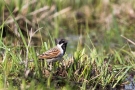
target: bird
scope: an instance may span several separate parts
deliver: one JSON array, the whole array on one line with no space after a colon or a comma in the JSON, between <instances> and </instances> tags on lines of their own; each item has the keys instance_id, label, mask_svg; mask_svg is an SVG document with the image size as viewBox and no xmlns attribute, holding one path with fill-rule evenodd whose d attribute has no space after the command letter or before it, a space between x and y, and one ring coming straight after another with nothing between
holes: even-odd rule
<instances>
[{"instance_id":1,"label":"bird","mask_svg":"<svg viewBox=\"0 0 135 90\"><path fill-rule=\"evenodd\" d=\"M66 51L67 43L68 43L66 39L55 39L56 46L43 53L39 55L38 56L39 61L40 60L44 60L45 58L46 62L50 63L55 62L59 60L61 60L64 55Z\"/></svg>"}]
</instances>

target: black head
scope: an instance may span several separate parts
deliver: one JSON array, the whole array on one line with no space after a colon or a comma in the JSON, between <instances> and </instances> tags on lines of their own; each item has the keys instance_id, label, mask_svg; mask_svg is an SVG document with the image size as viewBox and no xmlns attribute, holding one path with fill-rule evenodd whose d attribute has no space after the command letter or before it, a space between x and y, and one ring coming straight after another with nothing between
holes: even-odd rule
<instances>
[{"instance_id":1,"label":"black head","mask_svg":"<svg viewBox=\"0 0 135 90\"><path fill-rule=\"evenodd\" d=\"M64 43L62 44L67 44L67 40L63 39L60 39L58 43L60 44Z\"/></svg>"},{"instance_id":2,"label":"black head","mask_svg":"<svg viewBox=\"0 0 135 90\"><path fill-rule=\"evenodd\" d=\"M56 39L55 38L55 42L60 45L63 45L61 46L64 51L64 55L65 53L67 45L67 42L68 44L67 40L63 39L58 39L60 40Z\"/></svg>"}]
</instances>

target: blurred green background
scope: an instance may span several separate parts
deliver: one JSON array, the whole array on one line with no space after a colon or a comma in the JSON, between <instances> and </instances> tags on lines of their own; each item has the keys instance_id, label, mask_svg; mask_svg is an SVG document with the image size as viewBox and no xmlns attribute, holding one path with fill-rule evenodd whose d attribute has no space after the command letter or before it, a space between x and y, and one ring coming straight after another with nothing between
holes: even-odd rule
<instances>
[{"instance_id":1,"label":"blurred green background","mask_svg":"<svg viewBox=\"0 0 135 90\"><path fill-rule=\"evenodd\" d=\"M3 30L3 37L6 37L5 42L7 45L11 43L14 44L20 42L15 39L16 38L20 38L18 28L20 28L20 29L26 39L29 35L30 30L35 31L39 29L41 29L33 36L32 41L34 45L41 45L41 37L43 41L51 40L50 39L50 35L53 39L56 38L64 38L68 39L70 44L74 44L80 40L82 47L84 43L88 43L89 46L89 39L91 39L94 44L100 47L100 45L104 46L106 48L112 48L122 46L125 44L121 35L123 35L127 37L132 40L135 36L135 29L134 31L135 25L134 26L135 20L135 10L134 12L135 6L135 1L133 0L128 0L130 1L124 0L65 0L67 1L61 0L24 0L1 0L0 3L0 16L1 30ZM73 45L68 45L72 47ZM18 27L16 24L17 23L18 23ZM15 24L14 18L16 22Z\"/></svg>"},{"instance_id":2,"label":"blurred green background","mask_svg":"<svg viewBox=\"0 0 135 90\"><path fill-rule=\"evenodd\" d=\"M84 90L89 87L93 89L102 87L103 90L108 90L105 86L109 85L114 88L117 84L121 86L127 74L134 71L134 63L135 53L134 55L135 45L133 44L135 41L135 0L0 0L0 67L3 69L0 69L0 88L5 89L5 88L12 89L18 89L24 90L26 89L33 90L35 85L37 90L41 89L41 90L58 88L63 90L76 89L80 89ZM36 60L37 53L43 52L54 45L54 38L64 38L68 40L68 44L66 54L64 58L71 60L70 56L73 56L74 63L69 67L64 70L67 74L66 79L62 77L57 80L53 76L59 77L59 74L55 75L51 72L51 76L44 78L40 77L39 70L37 66L38 61L34 61L34 65L32 64L29 65L30 71L30 78L24 78L24 69L27 68L23 65L17 64L26 59L32 59ZM62 70L64 69L57 63L55 65L54 72L59 66ZM56 81L62 83L62 87L59 85L55 85ZM121 36L124 36L130 40L130 42L126 39ZM36 84L38 81L38 85Z\"/></svg>"}]
</instances>

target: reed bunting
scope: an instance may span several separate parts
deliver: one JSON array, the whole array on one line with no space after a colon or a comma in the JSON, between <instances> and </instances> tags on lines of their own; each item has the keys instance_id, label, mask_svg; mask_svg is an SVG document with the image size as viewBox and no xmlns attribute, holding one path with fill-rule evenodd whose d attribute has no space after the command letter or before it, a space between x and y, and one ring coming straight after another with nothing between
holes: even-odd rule
<instances>
[{"instance_id":1,"label":"reed bunting","mask_svg":"<svg viewBox=\"0 0 135 90\"><path fill-rule=\"evenodd\" d=\"M66 50L67 42L65 39L59 39L61 40L56 39L55 41L56 45L55 47L49 50L38 56L39 60L41 60L45 59L48 63L57 61L61 59L62 59L63 55L64 55Z\"/></svg>"}]
</instances>

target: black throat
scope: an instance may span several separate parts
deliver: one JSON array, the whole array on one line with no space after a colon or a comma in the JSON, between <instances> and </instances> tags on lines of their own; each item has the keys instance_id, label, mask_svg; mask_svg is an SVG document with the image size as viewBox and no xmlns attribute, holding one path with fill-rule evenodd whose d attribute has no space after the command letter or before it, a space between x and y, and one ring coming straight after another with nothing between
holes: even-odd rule
<instances>
[{"instance_id":1,"label":"black throat","mask_svg":"<svg viewBox=\"0 0 135 90\"><path fill-rule=\"evenodd\" d=\"M64 55L66 51L67 43L65 43L61 46L63 50L63 55Z\"/></svg>"},{"instance_id":2,"label":"black throat","mask_svg":"<svg viewBox=\"0 0 135 90\"><path fill-rule=\"evenodd\" d=\"M60 39L58 42L59 46L60 45L62 44L61 48L63 49L63 56L65 54L67 45L67 41L64 39Z\"/></svg>"}]
</instances>

